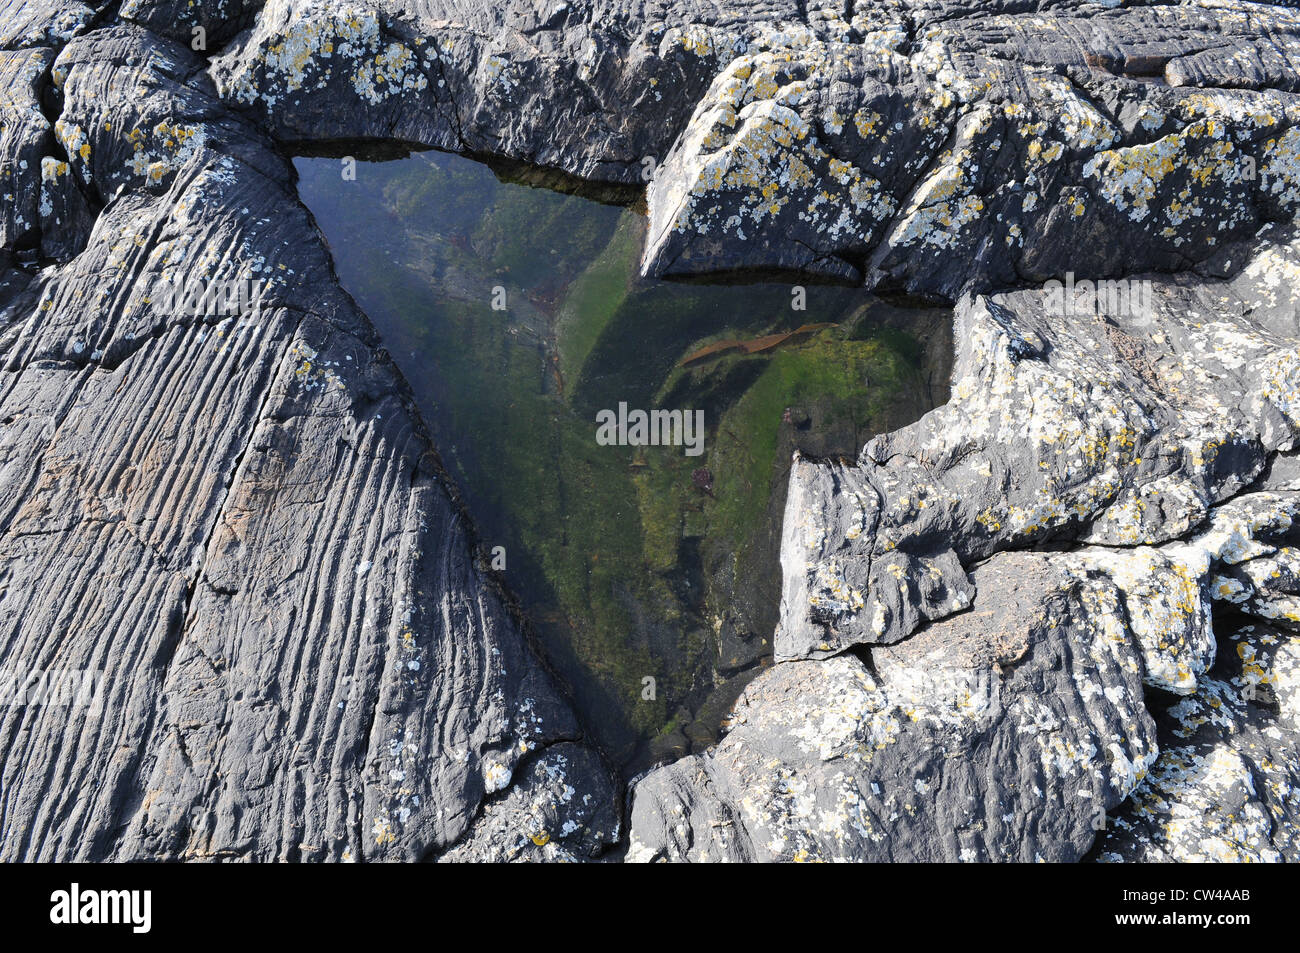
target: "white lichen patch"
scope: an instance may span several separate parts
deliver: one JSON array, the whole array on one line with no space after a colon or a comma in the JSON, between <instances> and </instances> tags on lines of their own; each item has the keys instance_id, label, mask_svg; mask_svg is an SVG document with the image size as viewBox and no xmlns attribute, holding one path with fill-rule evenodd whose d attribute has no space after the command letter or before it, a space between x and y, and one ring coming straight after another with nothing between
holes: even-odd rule
<instances>
[{"instance_id":1,"label":"white lichen patch","mask_svg":"<svg viewBox=\"0 0 1300 953\"><path fill-rule=\"evenodd\" d=\"M296 93L328 88L336 77L343 80L361 102L376 106L393 97L428 88L421 52L385 35L380 12L363 5L311 2L297 5L283 31L251 54L243 69L229 79L227 94L244 103L260 102L269 109L285 103Z\"/></svg>"},{"instance_id":2,"label":"white lichen patch","mask_svg":"<svg viewBox=\"0 0 1300 953\"><path fill-rule=\"evenodd\" d=\"M488 761L483 768L483 779L485 791L491 793L502 790L509 785L512 775L512 768L499 761Z\"/></svg>"},{"instance_id":3,"label":"white lichen patch","mask_svg":"<svg viewBox=\"0 0 1300 953\"><path fill-rule=\"evenodd\" d=\"M1218 118L1205 118L1153 142L1105 150L1092 157L1083 165L1084 176L1092 181L1095 192L1132 221L1169 239L1176 248L1188 241L1189 225L1201 230L1230 231L1250 219L1254 213L1247 196L1250 187L1248 177L1255 161L1234 143L1228 123Z\"/></svg>"},{"instance_id":4,"label":"white lichen patch","mask_svg":"<svg viewBox=\"0 0 1300 953\"><path fill-rule=\"evenodd\" d=\"M1261 151L1260 176L1260 189L1284 209L1300 209L1300 127L1291 127L1279 136L1265 140Z\"/></svg>"},{"instance_id":5,"label":"white lichen patch","mask_svg":"<svg viewBox=\"0 0 1300 953\"><path fill-rule=\"evenodd\" d=\"M1133 796L1133 811L1138 817L1151 816L1158 819L1156 839L1163 856L1175 862L1240 862L1251 859L1277 863L1281 858L1268 840L1273 821L1257 799L1251 765L1228 744L1222 743L1205 752L1192 747L1173 748L1163 753L1154 764L1146 781ZM1220 805L1242 803L1240 810L1224 811Z\"/></svg>"},{"instance_id":6,"label":"white lichen patch","mask_svg":"<svg viewBox=\"0 0 1300 953\"><path fill-rule=\"evenodd\" d=\"M323 360L317 351L304 342L298 341L289 348L289 359L293 366L292 374L295 381L306 390L345 390L346 386L338 372L340 362Z\"/></svg>"},{"instance_id":7,"label":"white lichen patch","mask_svg":"<svg viewBox=\"0 0 1300 953\"><path fill-rule=\"evenodd\" d=\"M1198 548L1160 550L1148 547L1129 549L1087 549L1071 559L1079 573L1104 572L1121 592L1128 633L1141 650L1146 683L1180 695L1195 692L1198 676L1210 666L1216 647L1206 586L1208 582L1209 554Z\"/></svg>"},{"instance_id":8,"label":"white lichen patch","mask_svg":"<svg viewBox=\"0 0 1300 953\"><path fill-rule=\"evenodd\" d=\"M132 156L126 163L126 169L132 176L143 178L151 185L161 185L170 174L178 171L203 151L207 144L206 128L202 126L164 121L157 122L152 129L132 128L125 136L132 145Z\"/></svg>"}]
</instances>

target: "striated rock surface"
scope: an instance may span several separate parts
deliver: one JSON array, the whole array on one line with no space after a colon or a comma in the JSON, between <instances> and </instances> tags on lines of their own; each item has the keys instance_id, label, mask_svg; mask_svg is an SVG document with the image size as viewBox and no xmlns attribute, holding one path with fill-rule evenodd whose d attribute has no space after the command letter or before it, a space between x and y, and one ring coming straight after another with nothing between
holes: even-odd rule
<instances>
[{"instance_id":1,"label":"striated rock surface","mask_svg":"<svg viewBox=\"0 0 1300 953\"><path fill-rule=\"evenodd\" d=\"M1216 0L1111 8L1072 2L506 2L344 0L96 3L0 1L0 670L102 672L97 705L0 707L0 859L577 860L599 856L628 831L630 859L1073 860L1093 852L1103 860L1294 857L1296 511L1300 249L1289 225L1300 199L1297 13L1288 7ZM625 823L616 786L496 585L477 564L473 541L399 373L333 274L328 254L295 193L289 151L361 141L429 146L538 167L532 174L558 187L648 189L647 275L781 272L958 300L953 400L912 426L872 441L853 464L796 460L786 509L778 663L748 686L717 749L655 770L635 783ZM175 307L161 282L256 288L256 306ZM1050 296L1042 282L1122 277L1098 302Z\"/></svg>"},{"instance_id":2,"label":"striated rock surface","mask_svg":"<svg viewBox=\"0 0 1300 953\"><path fill-rule=\"evenodd\" d=\"M1071 573L1041 554L1008 554L994 558L972 573L984 596L977 610L937 624L896 646L872 651L868 662L854 656L777 665L750 685L735 708L732 730L710 755L687 758L651 774L637 786L632 796L630 860L849 860L902 861L1075 860L1092 844L1095 820L1127 796L1156 755L1154 726L1142 702L1141 666L1136 648L1123 631L1119 592L1103 578Z\"/></svg>"},{"instance_id":3,"label":"striated rock surface","mask_svg":"<svg viewBox=\"0 0 1300 953\"><path fill-rule=\"evenodd\" d=\"M0 708L0 855L7 859L140 859L356 860L432 858L471 835L482 804L496 802L491 822L521 829L529 816L510 799L517 783L535 800L581 786L588 807L551 835L558 846L585 856L617 836L615 788L493 583L476 565L470 536L395 367L333 277L328 255L293 191L291 168L259 130L223 109L194 52L135 25L107 26L41 55L60 106L49 149L66 171L44 184L68 208L83 194L103 204L77 255L45 266L14 286L4 304L0 461L0 658L7 673L85 669L102 673L103 694L93 706L24 705ZM167 310L163 281L188 286L211 281L264 282L254 310ZM79 234L65 223L43 218L42 243ZM573 767L568 775L535 770L562 757Z\"/></svg>"}]
</instances>

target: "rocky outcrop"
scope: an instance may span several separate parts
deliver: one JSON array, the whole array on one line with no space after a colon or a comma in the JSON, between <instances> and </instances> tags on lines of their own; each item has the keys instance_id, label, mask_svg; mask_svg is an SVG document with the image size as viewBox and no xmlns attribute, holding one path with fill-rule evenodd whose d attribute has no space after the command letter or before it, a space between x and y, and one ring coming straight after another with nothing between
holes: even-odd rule
<instances>
[{"instance_id":1,"label":"rocky outcrop","mask_svg":"<svg viewBox=\"0 0 1300 953\"><path fill-rule=\"evenodd\" d=\"M1290 216L1296 205L1295 61L1300 23L1289 11L1219 3L1164 5L1115 10L1058 8L1034 16L957 11L933 24L857 4L864 16L835 30L805 28L768 47L748 45L714 81L650 189L651 236L644 267L655 274L696 274L723 265L812 271L838 279L954 297L964 289L1047 279L1071 271L1095 276L1182 269L1212 258L1227 240L1249 236L1263 220Z\"/></svg>"},{"instance_id":2,"label":"rocky outcrop","mask_svg":"<svg viewBox=\"0 0 1300 953\"><path fill-rule=\"evenodd\" d=\"M1086 852L1099 831L1109 831L1101 848L1103 859L1275 859L1294 856L1293 787L1300 775L1294 728L1294 638L1271 623L1293 624L1297 615L1293 520L1300 497L1286 484L1241 496L1214 510L1203 533L1159 547L1080 547L1064 551L998 553L972 568L973 607L898 641L827 659L781 663L751 682L732 715L732 729L714 751L653 771L633 789L628 860L866 860L877 861L1076 860ZM1270 621L1238 628L1216 651L1214 604ZM1144 689L1187 696L1152 720ZM1223 804L1238 805L1241 813L1222 815Z\"/></svg>"},{"instance_id":3,"label":"rocky outcrop","mask_svg":"<svg viewBox=\"0 0 1300 953\"><path fill-rule=\"evenodd\" d=\"M1069 302L1054 302L1052 292L1030 290L964 300L957 312L959 346L951 401L909 427L871 440L853 467L798 463L792 472L783 548L785 591L776 647L778 657L817 657L854 645L898 641L927 620L966 608L974 595L961 567L1003 549L1071 539L1103 545L1151 545L1184 535L1203 521L1210 507L1254 482L1275 450L1291 448L1296 435L1300 373L1294 306L1269 292L1295 269L1300 246L1264 240L1248 272L1231 281L1173 280L1151 276L1123 281L1117 291L1140 307L1082 307L1084 288Z\"/></svg>"},{"instance_id":4,"label":"rocky outcrop","mask_svg":"<svg viewBox=\"0 0 1300 953\"><path fill-rule=\"evenodd\" d=\"M932 626L910 639L862 658L847 653L828 660L779 664L749 685L732 715L735 726L710 756L689 758L654 772L636 787L632 799L630 860L855 860L900 861L1075 860L1093 843L1094 821L1128 795L1156 754L1154 726L1142 702L1141 665L1133 640L1118 637L1122 595L1110 581L1065 569L1043 554L1009 554L995 557L972 574L983 596L978 610Z\"/></svg>"},{"instance_id":5,"label":"rocky outcrop","mask_svg":"<svg viewBox=\"0 0 1300 953\"><path fill-rule=\"evenodd\" d=\"M777 658L819 660L781 663L749 685L717 750L651 772L632 792L629 860L1073 860L1107 829L1106 858L1291 857L1294 832L1288 796L1299 771L1289 689L1292 638L1284 630L1298 619L1296 563L1295 397L1298 393L1293 304L1268 295L1293 262L1294 246L1269 243L1254 254L1252 267L1231 282L1152 280L1152 306L1136 314L1054 315L1031 290L965 301L959 311L953 399L912 426L869 442L856 466L801 461L793 472L782 553L786 584ZM1241 613L1266 621L1268 628L1241 627L1230 643L1216 643L1215 616ZM1276 684L1276 716L1246 706L1241 692ZM1144 691L1186 696L1152 721ZM1218 816L1227 788L1243 813Z\"/></svg>"},{"instance_id":6,"label":"rocky outcrop","mask_svg":"<svg viewBox=\"0 0 1300 953\"><path fill-rule=\"evenodd\" d=\"M786 272L959 300L954 400L913 426L872 441L853 465L796 461L787 505L778 663L747 688L721 745L641 778L630 796L631 859L1078 859L1098 839L1102 859L1294 854L1294 694L1288 686L1296 597L1294 444L1297 421L1297 246L1287 227L1299 201L1295 12L1283 7L1219 0L1118 8L1039 2L465 3L448 0L85 4L55 0L9 0L0 6L0 355L0 669L103 672L97 705L0 708L0 857L7 859L580 859L601 853L623 833L615 786L498 588L474 560L474 543L399 373L335 276L284 155L297 147L357 140L428 146L536 165L589 183L649 188L645 273ZM1073 279L1126 278L1082 303L1034 286ZM220 289L200 307L176 306L165 287ZM1254 615L1253 627L1222 627L1227 613Z\"/></svg>"},{"instance_id":7,"label":"rocky outcrop","mask_svg":"<svg viewBox=\"0 0 1300 953\"><path fill-rule=\"evenodd\" d=\"M491 824L524 827L511 796L518 783L536 799L581 786L589 810L551 833L554 843L583 857L616 837L614 787L492 580L476 565L470 536L400 377L369 326L335 282L327 253L293 191L292 169L257 128L223 109L194 52L133 25L106 26L39 56L60 106L48 148L67 170L44 184L69 207L81 193L103 204L79 254L33 272L5 303L0 538L5 596L0 606L0 657L8 674L87 669L102 675L102 694L91 706L24 705L0 709L0 855L8 859L418 859L478 841L476 815L492 802ZM257 307L231 314L223 298L168 310L165 282L183 288L261 282ZM40 241L71 238L67 223L45 218ZM575 767L569 776L537 771L563 756Z\"/></svg>"},{"instance_id":8,"label":"rocky outcrop","mask_svg":"<svg viewBox=\"0 0 1300 953\"><path fill-rule=\"evenodd\" d=\"M268 2L254 28L214 61L213 73L227 102L256 111L285 141L386 138L549 166L581 179L649 185L650 230L643 270L653 275L782 270L943 296L1076 272L1090 276L1178 270L1213 259L1229 240L1247 238L1265 221L1289 218L1300 202L1295 69L1300 21L1289 9L1215 1L1109 10L1086 4L1045 4L1042 12L1003 12L986 4L802 3L762 0L741 4L557 4L544 11L523 2L480 8L428 0L394 11L381 4Z\"/></svg>"},{"instance_id":9,"label":"rocky outcrop","mask_svg":"<svg viewBox=\"0 0 1300 953\"><path fill-rule=\"evenodd\" d=\"M733 714L734 727L714 751L653 771L633 790L629 860L722 861L780 860L961 861L1078 859L1101 831L1096 857L1104 861L1295 859L1294 789L1300 774L1296 745L1295 634L1266 624L1241 625L1221 642L1218 662L1189 697L1148 714L1141 681L1148 670L1142 628L1166 593L1126 590L1114 582L1129 555L1092 552L1084 563L1044 553L1000 553L971 573L983 593L973 611L933 625L905 641L864 654L780 664L750 685ZM1214 655L1213 639L1196 652L1203 667ZM1203 614L1207 605L1189 602L1187 615ZM1174 640L1177 629L1149 630Z\"/></svg>"}]
</instances>

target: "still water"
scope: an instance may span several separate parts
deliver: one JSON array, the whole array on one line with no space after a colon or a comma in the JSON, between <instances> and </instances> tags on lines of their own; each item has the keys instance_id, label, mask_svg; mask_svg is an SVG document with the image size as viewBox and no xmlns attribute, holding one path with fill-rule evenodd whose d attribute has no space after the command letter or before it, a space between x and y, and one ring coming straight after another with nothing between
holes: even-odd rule
<instances>
[{"instance_id":1,"label":"still water","mask_svg":"<svg viewBox=\"0 0 1300 953\"><path fill-rule=\"evenodd\" d=\"M340 158L298 158L299 190L330 245L340 280L371 319L409 382L445 464L460 489L485 551L503 546L505 583L517 595L541 646L568 684L586 726L626 773L709 746L739 689L769 661L779 599L778 537L791 452L852 458L872 434L904 425L945 399L951 348L950 311L888 304L860 290L788 283L708 285L643 280L637 266L647 224L640 210L529 185L468 159L437 152L358 164L350 180ZM686 446L598 440L598 418L621 417L630 422L634 411L675 410L704 427Z\"/></svg>"}]
</instances>

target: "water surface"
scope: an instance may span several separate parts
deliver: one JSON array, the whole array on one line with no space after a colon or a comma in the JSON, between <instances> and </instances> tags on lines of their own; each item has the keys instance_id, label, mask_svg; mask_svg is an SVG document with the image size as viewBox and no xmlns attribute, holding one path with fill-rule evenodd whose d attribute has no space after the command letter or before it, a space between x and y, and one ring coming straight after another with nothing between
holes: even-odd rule
<instances>
[{"instance_id":1,"label":"water surface","mask_svg":"<svg viewBox=\"0 0 1300 953\"><path fill-rule=\"evenodd\" d=\"M857 289L805 285L803 311L789 283L706 285L642 280L637 266L647 224L638 210L504 180L480 163L437 152L362 164L350 182L339 158L299 158L300 192L328 240L340 279L374 323L411 386L445 464L460 489L485 550L504 546L506 584L516 593L543 650L568 684L585 724L627 773L710 745L738 690L769 660L779 601L778 537L791 452L852 458L872 434L904 425L944 399L951 348L949 311L891 306ZM699 457L672 446L599 446L596 413L623 403L632 409L703 410L707 437Z\"/></svg>"}]
</instances>

